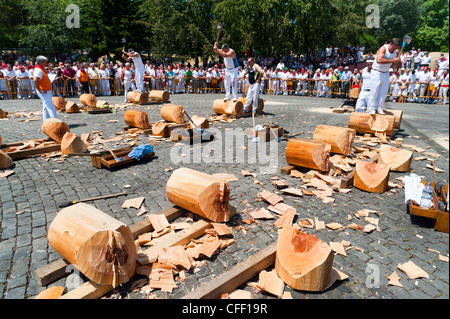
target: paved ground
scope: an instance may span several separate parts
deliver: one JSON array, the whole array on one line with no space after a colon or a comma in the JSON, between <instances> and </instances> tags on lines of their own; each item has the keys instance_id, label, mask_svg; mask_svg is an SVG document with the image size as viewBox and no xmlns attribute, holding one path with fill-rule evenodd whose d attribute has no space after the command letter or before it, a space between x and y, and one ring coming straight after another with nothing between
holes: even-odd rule
<instances>
[{"instance_id":1,"label":"paved ground","mask_svg":"<svg viewBox=\"0 0 450 319\"><path fill-rule=\"evenodd\" d=\"M14 175L0 179L0 298L11 299L32 298L45 288L39 286L33 277L33 271L60 257L49 245L46 237L48 228L58 211L56 203L65 200L79 199L121 192L128 183L128 198L143 196L149 213L154 214L171 206L165 195L165 185L171 173L164 170L169 167L175 169L184 166L210 173L226 172L237 175L239 181L231 183L231 204L237 207L238 214L228 223L232 226L250 216L242 210L268 206L262 202L254 200L263 187L254 183L253 178L241 176L241 169L253 170L268 191L277 192L270 182L273 176L282 176L278 171L286 164L284 153L287 141L277 144L276 169L271 175L258 172L260 167L273 168L272 163L261 165L262 158L255 164L246 164L236 148L231 162L174 164L171 160L170 151L175 145L169 142L162 142L155 146L157 158L137 165L111 171L93 168L88 158L70 158L61 163L36 157L15 162ZM359 231L325 230L308 232L327 242L346 240L363 250L349 249L346 256L335 255L334 266L349 276L347 280L337 283L322 293L310 293L286 288L294 298L318 299L414 298L449 298L449 263L438 260L439 254L428 249L433 249L448 257L449 249L449 235L435 231L428 221L410 217L403 202L403 190L391 189L384 194L376 195L354 189L348 194L334 194L335 203L325 204L317 198L284 196L286 204L296 207L300 218L318 218L326 223L337 222L346 225L358 220L347 221L348 214L364 208L380 211L380 230L367 234ZM235 243L211 258L197 273L189 272L186 279L170 295L155 291L152 296L164 298L180 298L195 288L221 274L277 240L277 232L272 221L261 221L247 232L233 228ZM446 170L437 177L448 184L448 105L388 104L387 108L405 110L402 130L395 136L403 138L405 144L411 144L442 155L436 161L437 167ZM265 110L268 118L284 127L291 134L306 132L301 138L312 138L315 127L320 124L347 126L349 114L333 114L328 107L341 105L343 100L286 96L263 96L267 100ZM123 110L116 114L92 115L83 113L58 116L70 125L72 132L77 134L103 130L103 138L111 138L123 128ZM45 137L40 130L41 118L37 116L38 121L20 122L16 118L0 122L0 133L3 143ZM171 95L171 102L184 106L189 113L210 116L214 99L223 95ZM129 225L145 218L136 216L137 210L120 208L126 197L91 202L95 207ZM23 111L40 111L39 99L22 101L0 101L0 107L8 112ZM411 261L429 273L429 278L410 280L396 265ZM213 125L223 134L231 129L247 128L251 127L251 117L228 123L221 123ZM108 298L146 298L146 294L131 291L130 283L109 294ZM412 169L430 181L433 177L432 170L425 168L427 161L412 162ZM151 121L160 119L159 106L142 106L137 108L147 111ZM403 288L388 285L387 277L395 271L399 274ZM369 281L374 265L379 268L379 286L374 288ZM298 179L287 177L290 186L299 187L303 184ZM105 98L112 103L121 103L122 97ZM395 178L406 175L392 172L390 180L396 182ZM264 293L258 293L254 298L274 298ZM66 286L66 278L50 284ZM262 117L257 117L257 124L264 124ZM139 143L147 143L146 137L142 137ZM117 119L119 123L107 123Z\"/></svg>"}]
</instances>

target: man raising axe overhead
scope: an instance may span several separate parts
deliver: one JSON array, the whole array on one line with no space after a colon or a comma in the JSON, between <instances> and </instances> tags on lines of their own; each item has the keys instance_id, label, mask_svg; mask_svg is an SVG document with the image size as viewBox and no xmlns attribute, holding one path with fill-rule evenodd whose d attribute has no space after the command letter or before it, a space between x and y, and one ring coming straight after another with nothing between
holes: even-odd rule
<instances>
[{"instance_id":1,"label":"man raising axe overhead","mask_svg":"<svg viewBox=\"0 0 450 319\"><path fill-rule=\"evenodd\" d=\"M221 49L218 48L218 44L219 43L215 42L213 50L218 54L224 58L225 70L225 86L226 96L224 101L228 101L231 100L231 93L230 87L231 85L233 96L233 102L236 102L238 99L237 81L238 73L238 63L236 54L234 50L230 48L227 44L223 44Z\"/></svg>"}]
</instances>

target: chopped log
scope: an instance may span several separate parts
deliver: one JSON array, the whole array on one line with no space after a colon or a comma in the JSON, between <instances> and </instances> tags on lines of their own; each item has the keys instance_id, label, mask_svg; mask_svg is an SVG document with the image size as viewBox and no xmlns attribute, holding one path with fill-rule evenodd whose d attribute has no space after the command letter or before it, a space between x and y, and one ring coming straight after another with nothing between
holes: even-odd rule
<instances>
[{"instance_id":1,"label":"chopped log","mask_svg":"<svg viewBox=\"0 0 450 319\"><path fill-rule=\"evenodd\" d=\"M59 97L53 96L52 99L52 101L54 105L57 110L61 110L64 111L66 107L66 101L63 97Z\"/></svg>"},{"instance_id":2,"label":"chopped log","mask_svg":"<svg viewBox=\"0 0 450 319\"><path fill-rule=\"evenodd\" d=\"M195 127L200 127L198 128L206 129L210 127L208 119L205 118L197 115L192 115L194 116L191 116L192 121L190 123L193 128L194 125L192 124L195 124Z\"/></svg>"},{"instance_id":3,"label":"chopped log","mask_svg":"<svg viewBox=\"0 0 450 319\"><path fill-rule=\"evenodd\" d=\"M0 119L7 118L8 112L6 112L0 108Z\"/></svg>"},{"instance_id":4,"label":"chopped log","mask_svg":"<svg viewBox=\"0 0 450 319\"><path fill-rule=\"evenodd\" d=\"M311 291L321 291L325 289L329 283L331 278L334 255L330 246L313 235L310 235L297 230L291 226L284 226L279 233L279 237L277 243L277 249L275 265L275 269L279 277L289 286L296 290Z\"/></svg>"},{"instance_id":5,"label":"chopped log","mask_svg":"<svg viewBox=\"0 0 450 319\"><path fill-rule=\"evenodd\" d=\"M96 107L97 99L95 95L93 94L82 94L80 97L80 101L84 106L95 107Z\"/></svg>"},{"instance_id":6,"label":"chopped log","mask_svg":"<svg viewBox=\"0 0 450 319\"><path fill-rule=\"evenodd\" d=\"M87 204L80 203L61 210L50 225L47 238L50 245L64 258L69 262L77 266L81 273L97 284L116 286L129 281L135 270L137 252L132 233L128 227L124 224L106 214Z\"/></svg>"},{"instance_id":7,"label":"chopped log","mask_svg":"<svg viewBox=\"0 0 450 319\"><path fill-rule=\"evenodd\" d=\"M264 108L264 100L262 99L258 99L258 105L256 111L258 113L262 113L262 112ZM247 99L246 101L246 97L239 97L238 100L241 101L245 106ZM248 112L252 112L253 108L253 100L252 103L249 108Z\"/></svg>"},{"instance_id":8,"label":"chopped log","mask_svg":"<svg viewBox=\"0 0 450 319\"><path fill-rule=\"evenodd\" d=\"M149 129L150 127L149 121L147 113L143 111L133 110L127 110L124 115L124 122L128 125L132 127L136 127L142 129Z\"/></svg>"},{"instance_id":9,"label":"chopped log","mask_svg":"<svg viewBox=\"0 0 450 319\"><path fill-rule=\"evenodd\" d=\"M76 113L80 112L79 108L77 103L69 101L68 101L65 106L65 109L66 113Z\"/></svg>"},{"instance_id":10,"label":"chopped log","mask_svg":"<svg viewBox=\"0 0 450 319\"><path fill-rule=\"evenodd\" d=\"M87 149L87 146L85 142L78 136L69 132L67 132L63 137L61 143L61 150L62 154L66 155L74 153L85 153Z\"/></svg>"},{"instance_id":11,"label":"chopped log","mask_svg":"<svg viewBox=\"0 0 450 319\"><path fill-rule=\"evenodd\" d=\"M58 119L54 118L50 118L45 120L41 127L44 134L51 138L59 143L61 143L63 137L66 132L70 132L69 126L64 122Z\"/></svg>"},{"instance_id":12,"label":"chopped log","mask_svg":"<svg viewBox=\"0 0 450 319\"><path fill-rule=\"evenodd\" d=\"M314 141L324 142L330 144L332 153L342 154L347 156L351 154L353 142L356 136L356 131L353 129L324 125L320 125L316 127L313 138Z\"/></svg>"},{"instance_id":13,"label":"chopped log","mask_svg":"<svg viewBox=\"0 0 450 319\"><path fill-rule=\"evenodd\" d=\"M13 165L13 161L9 155L5 152L1 150L0 151L0 169L6 169L12 166Z\"/></svg>"},{"instance_id":14,"label":"chopped log","mask_svg":"<svg viewBox=\"0 0 450 319\"><path fill-rule=\"evenodd\" d=\"M403 112L404 111L398 110L384 110L385 114L394 116L394 129L400 129L402 120Z\"/></svg>"},{"instance_id":15,"label":"chopped log","mask_svg":"<svg viewBox=\"0 0 450 319\"><path fill-rule=\"evenodd\" d=\"M172 122L177 124L181 124L185 123L185 119L183 110L183 106L172 104L165 104L161 109L161 115L164 120L168 122Z\"/></svg>"},{"instance_id":16,"label":"chopped log","mask_svg":"<svg viewBox=\"0 0 450 319\"><path fill-rule=\"evenodd\" d=\"M365 162L360 160L356 162L355 171L354 182L353 186L362 190L372 193L383 193L387 190L389 181L390 169L387 165L381 164L377 164L373 162Z\"/></svg>"},{"instance_id":17,"label":"chopped log","mask_svg":"<svg viewBox=\"0 0 450 319\"><path fill-rule=\"evenodd\" d=\"M380 114L372 115L368 113L353 112L350 116L349 123L349 128L353 129L357 132L374 134L378 132L384 133L388 136L392 136L394 132L394 116L390 115L378 115Z\"/></svg>"},{"instance_id":18,"label":"chopped log","mask_svg":"<svg viewBox=\"0 0 450 319\"><path fill-rule=\"evenodd\" d=\"M392 171L401 172L409 172L413 156L413 152L408 150L392 147L388 145L381 145L378 159L378 163L387 165Z\"/></svg>"},{"instance_id":19,"label":"chopped log","mask_svg":"<svg viewBox=\"0 0 450 319\"><path fill-rule=\"evenodd\" d=\"M165 139L169 133L168 127L167 123L157 122L156 123L152 125L152 135L157 136L164 137Z\"/></svg>"},{"instance_id":20,"label":"chopped log","mask_svg":"<svg viewBox=\"0 0 450 319\"><path fill-rule=\"evenodd\" d=\"M64 287L60 286L53 286L39 293L35 298L36 299L56 299L60 298L63 294L64 290Z\"/></svg>"},{"instance_id":21,"label":"chopped log","mask_svg":"<svg viewBox=\"0 0 450 319\"><path fill-rule=\"evenodd\" d=\"M109 102L108 102L104 100L98 100L96 103L96 107L102 107L106 105L107 106L109 106Z\"/></svg>"},{"instance_id":22,"label":"chopped log","mask_svg":"<svg viewBox=\"0 0 450 319\"><path fill-rule=\"evenodd\" d=\"M197 214L214 222L224 222L228 221L230 212L229 199L230 189L228 183L205 173L186 168L180 168L173 172L166 186L167 197L170 202L178 206Z\"/></svg>"},{"instance_id":23,"label":"chopped log","mask_svg":"<svg viewBox=\"0 0 450 319\"><path fill-rule=\"evenodd\" d=\"M223 114L228 115L239 116L243 114L243 109L244 105L241 101L237 100L239 101L234 102L230 100L226 102L222 99L218 99L214 101L213 108L214 112L218 114Z\"/></svg>"},{"instance_id":24,"label":"chopped log","mask_svg":"<svg viewBox=\"0 0 450 319\"><path fill-rule=\"evenodd\" d=\"M170 95L168 91L156 90L152 90L149 94L149 98L153 101L164 102L168 102L170 98Z\"/></svg>"},{"instance_id":25,"label":"chopped log","mask_svg":"<svg viewBox=\"0 0 450 319\"><path fill-rule=\"evenodd\" d=\"M149 96L146 92L130 91L127 94L127 98L129 102L136 103L144 103L148 102L149 98Z\"/></svg>"},{"instance_id":26,"label":"chopped log","mask_svg":"<svg viewBox=\"0 0 450 319\"><path fill-rule=\"evenodd\" d=\"M327 143L294 138L290 140L287 146L286 151L286 160L289 164L301 167L304 167L325 172L329 171L329 160L331 145Z\"/></svg>"}]
</instances>

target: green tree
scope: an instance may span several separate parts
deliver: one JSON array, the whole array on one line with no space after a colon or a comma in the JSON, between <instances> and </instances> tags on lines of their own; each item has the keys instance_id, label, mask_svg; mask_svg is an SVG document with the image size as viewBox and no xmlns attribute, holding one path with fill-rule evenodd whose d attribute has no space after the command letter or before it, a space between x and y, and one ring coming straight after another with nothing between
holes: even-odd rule
<instances>
[{"instance_id":1,"label":"green tree","mask_svg":"<svg viewBox=\"0 0 450 319\"><path fill-rule=\"evenodd\" d=\"M427 0L423 2L424 13L421 17L417 31L414 35L414 42L417 46L429 51L443 51L448 52L449 48L449 0Z\"/></svg>"}]
</instances>

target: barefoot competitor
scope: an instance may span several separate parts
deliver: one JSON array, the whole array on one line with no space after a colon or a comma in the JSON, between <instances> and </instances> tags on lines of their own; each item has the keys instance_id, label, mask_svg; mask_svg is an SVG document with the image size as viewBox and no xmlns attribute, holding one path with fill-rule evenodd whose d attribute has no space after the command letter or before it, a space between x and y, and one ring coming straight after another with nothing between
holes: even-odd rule
<instances>
[{"instance_id":1,"label":"barefoot competitor","mask_svg":"<svg viewBox=\"0 0 450 319\"><path fill-rule=\"evenodd\" d=\"M366 108L367 108L370 96L371 90L371 77L372 67L374 60L367 60L366 63L367 63L367 67L362 70L361 71L361 77L359 95L356 103L355 110L357 112L366 112Z\"/></svg>"},{"instance_id":2,"label":"barefoot competitor","mask_svg":"<svg viewBox=\"0 0 450 319\"><path fill-rule=\"evenodd\" d=\"M145 69L144 64L141 57L139 53L135 52L133 49L129 49L128 52L122 51L124 54L123 53L123 58L127 61L133 60L135 67L135 78L137 90L139 92L145 92L144 89L144 73ZM127 58L125 54L129 56Z\"/></svg>"},{"instance_id":3,"label":"barefoot competitor","mask_svg":"<svg viewBox=\"0 0 450 319\"><path fill-rule=\"evenodd\" d=\"M259 65L255 63L253 58L248 58L248 68L244 71L243 78L248 74L248 78L249 84L248 90L246 98L246 103L244 107L244 112L248 113L250 105L253 103L252 113L255 113L258 105L260 89L261 85L261 80L264 74L263 69Z\"/></svg>"},{"instance_id":4,"label":"barefoot competitor","mask_svg":"<svg viewBox=\"0 0 450 319\"><path fill-rule=\"evenodd\" d=\"M43 107L43 119L44 121L49 118L57 118L56 110L54 105L52 101L52 85L50 80L44 68L47 66L48 59L41 55L36 58L35 68L33 74L33 79L34 85L36 89L36 93L41 100Z\"/></svg>"},{"instance_id":5,"label":"barefoot competitor","mask_svg":"<svg viewBox=\"0 0 450 319\"><path fill-rule=\"evenodd\" d=\"M367 112L371 114L379 113L380 114L384 114L383 109L383 105L389 90L390 79L389 78L389 70L393 64L397 65L401 63L399 56L399 51L398 49L401 45L401 40L395 37L390 44L385 45L379 49L372 67L371 76L371 88L369 102L367 108Z\"/></svg>"},{"instance_id":6,"label":"barefoot competitor","mask_svg":"<svg viewBox=\"0 0 450 319\"><path fill-rule=\"evenodd\" d=\"M238 66L237 57L235 51L226 44L222 44L222 49L219 49L216 41L213 50L218 54L224 58L225 70L225 86L226 96L224 101L228 101L231 100L231 93L230 87L231 85L233 96L233 102L236 102L238 99L237 81L238 71Z\"/></svg>"}]
</instances>

